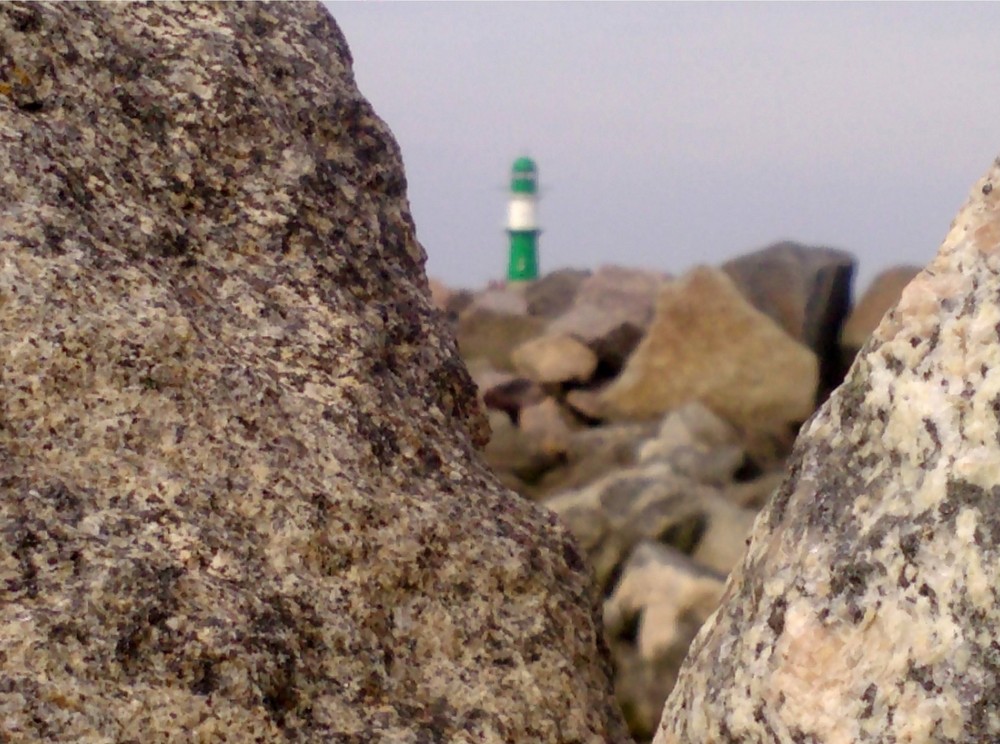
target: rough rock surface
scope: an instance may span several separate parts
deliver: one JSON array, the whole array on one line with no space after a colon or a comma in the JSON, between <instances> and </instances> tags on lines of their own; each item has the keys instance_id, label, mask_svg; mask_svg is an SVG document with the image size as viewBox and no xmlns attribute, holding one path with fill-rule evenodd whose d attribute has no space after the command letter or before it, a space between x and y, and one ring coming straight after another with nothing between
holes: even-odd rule
<instances>
[{"instance_id":1,"label":"rough rock surface","mask_svg":"<svg viewBox=\"0 0 1000 744\"><path fill-rule=\"evenodd\" d=\"M717 269L701 266L680 279L662 286L654 319L646 335L620 375L602 394L608 416L647 418L658 416L691 401L700 401L724 419L746 430L763 430L784 435L795 423L801 423L812 413L817 382L817 357L747 302L726 274Z\"/></svg>"},{"instance_id":2,"label":"rough rock surface","mask_svg":"<svg viewBox=\"0 0 1000 744\"><path fill-rule=\"evenodd\" d=\"M0 741L400 742L625 741L601 646L597 600L575 545L552 517L499 487L472 448L484 433L472 386L431 299L406 202L401 159L390 134L355 88L345 40L319 4L7 4L0 7Z\"/></svg>"},{"instance_id":3,"label":"rough rock surface","mask_svg":"<svg viewBox=\"0 0 1000 744\"><path fill-rule=\"evenodd\" d=\"M1000 159L976 185L932 263L908 285L895 309L881 322L845 381L801 434L785 480L758 519L744 562L732 573L721 608L699 633L667 705L656 740L659 744L796 741L829 744L900 742L978 743L1000 741L1000 641L1000 339Z\"/></svg>"}]
</instances>

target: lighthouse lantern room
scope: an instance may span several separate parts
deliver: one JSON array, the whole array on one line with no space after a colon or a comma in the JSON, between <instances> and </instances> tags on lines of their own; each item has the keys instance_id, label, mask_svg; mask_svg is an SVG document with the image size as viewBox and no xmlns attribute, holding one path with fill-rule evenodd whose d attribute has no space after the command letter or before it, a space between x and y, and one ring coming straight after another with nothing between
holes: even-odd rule
<instances>
[{"instance_id":1,"label":"lighthouse lantern room","mask_svg":"<svg viewBox=\"0 0 1000 744\"><path fill-rule=\"evenodd\" d=\"M537 168L534 160L528 157L520 157L513 164L511 174L510 196L508 207L507 232L509 236L509 258L507 279L512 282L531 281L536 279L538 274L538 263L537 240L540 231L537 220Z\"/></svg>"}]
</instances>

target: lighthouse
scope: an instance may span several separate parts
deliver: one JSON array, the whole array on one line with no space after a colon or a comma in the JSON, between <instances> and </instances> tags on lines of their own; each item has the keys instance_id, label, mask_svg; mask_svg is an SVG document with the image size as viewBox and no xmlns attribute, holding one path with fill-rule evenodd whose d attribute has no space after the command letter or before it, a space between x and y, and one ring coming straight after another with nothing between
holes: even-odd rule
<instances>
[{"instance_id":1,"label":"lighthouse","mask_svg":"<svg viewBox=\"0 0 1000 744\"><path fill-rule=\"evenodd\" d=\"M530 157L520 157L513 164L511 172L510 196L508 206L507 232L509 236L509 258L507 279L512 282L531 281L536 279L538 274L538 262L537 241L540 231L537 220L537 168L535 163Z\"/></svg>"}]
</instances>

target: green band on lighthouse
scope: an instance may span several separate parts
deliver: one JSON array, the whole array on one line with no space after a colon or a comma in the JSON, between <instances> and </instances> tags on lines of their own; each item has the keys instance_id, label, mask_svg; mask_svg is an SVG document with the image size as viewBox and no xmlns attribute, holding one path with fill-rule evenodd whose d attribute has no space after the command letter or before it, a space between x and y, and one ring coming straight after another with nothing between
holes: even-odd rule
<instances>
[{"instance_id":1,"label":"green band on lighthouse","mask_svg":"<svg viewBox=\"0 0 1000 744\"><path fill-rule=\"evenodd\" d=\"M532 281L537 279L538 272L537 251L537 231L510 231L510 246L508 272L508 281Z\"/></svg>"}]
</instances>

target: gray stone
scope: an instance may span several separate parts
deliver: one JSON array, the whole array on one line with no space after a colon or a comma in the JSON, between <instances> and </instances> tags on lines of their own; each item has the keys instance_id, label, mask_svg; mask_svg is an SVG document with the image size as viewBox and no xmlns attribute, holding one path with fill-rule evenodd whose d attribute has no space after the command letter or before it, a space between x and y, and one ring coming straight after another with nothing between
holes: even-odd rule
<instances>
[{"instance_id":1,"label":"gray stone","mask_svg":"<svg viewBox=\"0 0 1000 744\"><path fill-rule=\"evenodd\" d=\"M320 4L0 3L0 408L0 740L9 742L216 742L627 741L613 698L596 592L571 536L548 514L497 484L474 449L487 432L472 386L441 315L433 306L408 205L400 153L388 129L356 89L345 38Z\"/></svg>"},{"instance_id":2,"label":"gray stone","mask_svg":"<svg viewBox=\"0 0 1000 744\"><path fill-rule=\"evenodd\" d=\"M718 605L723 591L724 577L699 565L674 549L654 542L643 542L636 547L624 566L620 580L604 606L606 631L618 671L616 679L616 694L633 736L640 740L648 740L654 733L664 703L673 686L690 643L701 626Z\"/></svg>"},{"instance_id":3,"label":"gray stone","mask_svg":"<svg viewBox=\"0 0 1000 744\"><path fill-rule=\"evenodd\" d=\"M844 371L839 341L842 326L851 308L852 281L855 269L855 259L849 252L827 247L812 247L786 240L726 262L722 267L747 299L759 310L773 319L790 335L814 351L819 361L819 392L821 399L842 380Z\"/></svg>"},{"instance_id":4,"label":"gray stone","mask_svg":"<svg viewBox=\"0 0 1000 744\"><path fill-rule=\"evenodd\" d=\"M523 314L512 314L483 309L470 306L459 315L456 333L460 352L463 359L470 364L479 359L486 360L494 368L501 371L513 371L514 367L510 357L513 350L526 341L539 335L544 331L545 326L543 321Z\"/></svg>"},{"instance_id":5,"label":"gray stone","mask_svg":"<svg viewBox=\"0 0 1000 744\"><path fill-rule=\"evenodd\" d=\"M543 501L570 528L589 557L600 587L606 588L634 546L644 540L655 540L691 554L713 525L713 515L719 508L730 514L735 507L723 500L715 490L677 474L668 464L654 463L641 467L625 468L611 473L576 491L563 491ZM741 543L746 533L739 533L729 538Z\"/></svg>"},{"instance_id":6,"label":"gray stone","mask_svg":"<svg viewBox=\"0 0 1000 744\"><path fill-rule=\"evenodd\" d=\"M800 435L786 478L757 521L744 562L732 573L723 603L699 634L664 709L657 744L799 741L860 744L907 741L964 744L1000 741L998 646L1000 566L1000 444L997 400L1000 387L1000 159L976 185L931 264L909 283L896 307L879 324L842 385Z\"/></svg>"},{"instance_id":7,"label":"gray stone","mask_svg":"<svg viewBox=\"0 0 1000 744\"><path fill-rule=\"evenodd\" d=\"M524 292L528 313L534 316L550 320L556 318L571 306L581 285L590 275L590 271L566 268L551 272L526 286Z\"/></svg>"},{"instance_id":8,"label":"gray stone","mask_svg":"<svg viewBox=\"0 0 1000 744\"><path fill-rule=\"evenodd\" d=\"M605 365L612 369L619 369L640 340L652 317L657 291L668 276L654 272L615 266L604 266L581 283L572 306L549 325L549 332L573 334L588 345Z\"/></svg>"},{"instance_id":9,"label":"gray stone","mask_svg":"<svg viewBox=\"0 0 1000 744\"><path fill-rule=\"evenodd\" d=\"M563 461L547 472L539 481L536 496L552 495L563 490L577 489L601 478L616 470L635 464L637 450L642 441L651 435L653 427L648 424L623 422L605 426L572 431L569 436Z\"/></svg>"},{"instance_id":10,"label":"gray stone","mask_svg":"<svg viewBox=\"0 0 1000 744\"><path fill-rule=\"evenodd\" d=\"M669 463L676 472L698 482L719 486L727 484L733 480L737 472L746 462L747 454L740 443L740 435L735 429L698 402L691 402L666 415L656 435L643 443L639 450L638 461L642 463L659 462Z\"/></svg>"},{"instance_id":11,"label":"gray stone","mask_svg":"<svg viewBox=\"0 0 1000 744\"><path fill-rule=\"evenodd\" d=\"M506 413L499 411L490 411L489 422L492 434L490 439L483 451L483 456L487 464L496 472L510 472L521 482L530 485L536 481L560 460L560 450L545 447L546 443L537 432L524 432L510 420Z\"/></svg>"}]
</instances>

